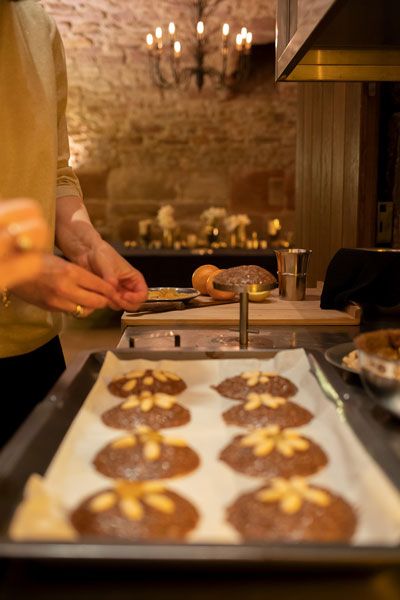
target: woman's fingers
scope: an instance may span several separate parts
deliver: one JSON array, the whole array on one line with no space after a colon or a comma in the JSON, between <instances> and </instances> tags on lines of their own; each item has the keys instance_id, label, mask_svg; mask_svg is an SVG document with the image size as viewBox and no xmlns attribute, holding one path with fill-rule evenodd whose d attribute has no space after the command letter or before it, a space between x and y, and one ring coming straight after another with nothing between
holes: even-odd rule
<instances>
[{"instance_id":1,"label":"woman's fingers","mask_svg":"<svg viewBox=\"0 0 400 600\"><path fill-rule=\"evenodd\" d=\"M91 292L79 287L75 287L70 290L67 296L69 300L77 304L90 308L95 309L99 309L104 308L108 306L109 302L108 298L102 295L92 292Z\"/></svg>"},{"instance_id":2,"label":"woman's fingers","mask_svg":"<svg viewBox=\"0 0 400 600\"><path fill-rule=\"evenodd\" d=\"M93 292L106 297L111 302L115 301L117 297L117 293L113 285L87 270L79 266L70 264L70 267L73 267L73 271L72 275L75 282L78 287L89 292Z\"/></svg>"}]
</instances>

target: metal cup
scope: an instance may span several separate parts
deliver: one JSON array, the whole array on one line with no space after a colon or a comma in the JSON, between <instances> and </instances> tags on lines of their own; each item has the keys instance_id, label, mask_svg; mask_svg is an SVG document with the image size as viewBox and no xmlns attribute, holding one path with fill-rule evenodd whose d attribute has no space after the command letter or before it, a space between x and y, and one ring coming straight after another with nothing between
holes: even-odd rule
<instances>
[{"instance_id":1,"label":"metal cup","mask_svg":"<svg viewBox=\"0 0 400 600\"><path fill-rule=\"evenodd\" d=\"M306 282L309 259L312 251L304 249L286 249L282 250L274 250L277 257L278 267L279 294L283 299L295 301L304 300L306 293Z\"/></svg>"}]
</instances>

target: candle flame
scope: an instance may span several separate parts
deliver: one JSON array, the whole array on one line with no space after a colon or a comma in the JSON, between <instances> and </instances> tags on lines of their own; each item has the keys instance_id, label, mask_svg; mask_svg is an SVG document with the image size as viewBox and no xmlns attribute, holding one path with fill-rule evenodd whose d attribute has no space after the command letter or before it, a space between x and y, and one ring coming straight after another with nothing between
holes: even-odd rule
<instances>
[{"instance_id":1,"label":"candle flame","mask_svg":"<svg viewBox=\"0 0 400 600\"><path fill-rule=\"evenodd\" d=\"M148 47L151 48L152 48L154 40L153 37L154 36L150 33L148 33L146 37L146 42Z\"/></svg>"},{"instance_id":2,"label":"candle flame","mask_svg":"<svg viewBox=\"0 0 400 600\"><path fill-rule=\"evenodd\" d=\"M197 31L198 35L203 35L204 33L205 26L203 21L199 21L197 24Z\"/></svg>"},{"instance_id":3,"label":"candle flame","mask_svg":"<svg viewBox=\"0 0 400 600\"><path fill-rule=\"evenodd\" d=\"M177 57L178 56L181 54L181 43L179 41L175 41L174 44L174 51Z\"/></svg>"},{"instance_id":4,"label":"candle flame","mask_svg":"<svg viewBox=\"0 0 400 600\"><path fill-rule=\"evenodd\" d=\"M169 33L172 37L175 34L176 28L174 23L172 22L170 22L168 28Z\"/></svg>"},{"instance_id":5,"label":"candle flame","mask_svg":"<svg viewBox=\"0 0 400 600\"><path fill-rule=\"evenodd\" d=\"M241 32L240 32L242 40L245 40L247 35L247 29L246 27L242 27Z\"/></svg>"},{"instance_id":6,"label":"candle flame","mask_svg":"<svg viewBox=\"0 0 400 600\"><path fill-rule=\"evenodd\" d=\"M242 37L240 33L239 32L236 36L236 45L238 49L241 49L242 45Z\"/></svg>"},{"instance_id":7,"label":"candle flame","mask_svg":"<svg viewBox=\"0 0 400 600\"><path fill-rule=\"evenodd\" d=\"M222 29L222 33L224 37L226 37L228 36L230 31L230 27L228 23L224 23Z\"/></svg>"},{"instance_id":8,"label":"candle flame","mask_svg":"<svg viewBox=\"0 0 400 600\"><path fill-rule=\"evenodd\" d=\"M155 36L159 41L162 37L162 28L160 27L156 27L155 32Z\"/></svg>"}]
</instances>

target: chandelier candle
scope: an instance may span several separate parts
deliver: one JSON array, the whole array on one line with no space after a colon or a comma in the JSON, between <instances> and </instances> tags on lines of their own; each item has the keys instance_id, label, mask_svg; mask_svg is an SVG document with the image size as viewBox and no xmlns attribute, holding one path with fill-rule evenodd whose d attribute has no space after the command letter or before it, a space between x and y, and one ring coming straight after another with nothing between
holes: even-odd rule
<instances>
[{"instance_id":1,"label":"chandelier candle","mask_svg":"<svg viewBox=\"0 0 400 600\"><path fill-rule=\"evenodd\" d=\"M220 44L222 63L220 70L207 65L207 56L215 51L213 36L215 31L213 27L207 27L206 20L220 2L216 3L211 0L194 0L193 4L195 13L194 28L195 39L194 43L188 42L186 47L191 49L193 64L189 65L181 64L182 52L182 46L176 35L177 29L175 24L172 20L168 25L169 43L169 51L164 50L162 26L156 27L154 34L149 33L146 38L149 60L150 73L154 83L157 87L165 89L176 87L187 89L193 77L200 92L208 78L216 87L233 89L237 90L239 86L248 76L250 63L250 52L252 44L252 35L244 25L236 36L236 48L240 56L235 60L236 66L232 72L228 72L228 61L230 46L229 40L230 34L230 27L227 22L222 25ZM169 77L164 67L165 62L170 64L170 73ZM167 52L167 61L162 60Z\"/></svg>"}]
</instances>

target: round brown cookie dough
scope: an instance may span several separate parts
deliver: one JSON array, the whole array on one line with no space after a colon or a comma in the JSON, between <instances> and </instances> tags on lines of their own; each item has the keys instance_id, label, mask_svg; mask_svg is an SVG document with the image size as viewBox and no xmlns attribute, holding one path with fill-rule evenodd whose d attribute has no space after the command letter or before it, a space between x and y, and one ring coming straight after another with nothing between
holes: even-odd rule
<instances>
[{"instance_id":1,"label":"round brown cookie dough","mask_svg":"<svg viewBox=\"0 0 400 600\"><path fill-rule=\"evenodd\" d=\"M244 265L221 270L216 276L214 281L224 285L245 285L276 284L277 281L273 274L261 267L256 265Z\"/></svg>"},{"instance_id":2,"label":"round brown cookie dough","mask_svg":"<svg viewBox=\"0 0 400 600\"><path fill-rule=\"evenodd\" d=\"M293 501L296 496L296 492L290 497L286 492L286 498L278 495L274 489L268 488L269 484L251 493L240 496L226 511L227 520L240 534L244 540L280 541L285 542L347 542L351 540L357 525L357 518L354 510L345 500L326 489L308 486L308 490L315 499L310 500L300 495L300 501L296 508ZM270 500L266 501L262 499L265 490L266 496L270 495ZM285 505L290 510L285 510Z\"/></svg>"},{"instance_id":3,"label":"round brown cookie dough","mask_svg":"<svg viewBox=\"0 0 400 600\"><path fill-rule=\"evenodd\" d=\"M71 513L70 518L72 525L81 536L90 536L125 539L133 541L160 540L168 540L173 541L184 540L187 535L197 524L199 515L195 507L183 497L153 482L122 483L113 488L104 490L86 499Z\"/></svg>"},{"instance_id":4,"label":"round brown cookie dough","mask_svg":"<svg viewBox=\"0 0 400 600\"><path fill-rule=\"evenodd\" d=\"M302 436L292 430L284 429L274 426L253 430L246 435L236 436L230 444L221 451L219 458L233 469L246 475L270 478L279 477L304 476L314 474L327 464L328 460L322 449L310 439Z\"/></svg>"},{"instance_id":5,"label":"round brown cookie dough","mask_svg":"<svg viewBox=\"0 0 400 600\"><path fill-rule=\"evenodd\" d=\"M168 478L189 473L197 468L200 462L198 455L182 440L163 436L158 432L143 427L142 430L116 440L104 447L96 456L93 462L97 470L107 477L124 480L135 481L141 481Z\"/></svg>"},{"instance_id":6,"label":"round brown cookie dough","mask_svg":"<svg viewBox=\"0 0 400 600\"><path fill-rule=\"evenodd\" d=\"M169 371L148 369L144 370L136 369L114 379L108 384L108 388L111 393L119 397L127 397L133 394L139 394L145 390L154 393L160 392L171 395L176 395L184 391L187 387L185 382L177 375Z\"/></svg>"},{"instance_id":7,"label":"round brown cookie dough","mask_svg":"<svg viewBox=\"0 0 400 600\"><path fill-rule=\"evenodd\" d=\"M141 396L132 396L117 406L103 413L101 417L103 422L108 426L113 428L120 429L131 430L143 425L147 426L155 430L172 427L182 426L190 421L190 412L185 408L176 402L174 397L159 393L152 395L145 391Z\"/></svg>"},{"instance_id":8,"label":"round brown cookie dough","mask_svg":"<svg viewBox=\"0 0 400 600\"><path fill-rule=\"evenodd\" d=\"M280 405L276 408L271 408L263 405L253 410L246 410L246 404L242 403L231 408L223 413L223 419L227 424L248 427L260 427L275 424L284 427L296 427L304 425L312 419L313 415L306 409L290 401L286 401L285 404Z\"/></svg>"},{"instance_id":9,"label":"round brown cookie dough","mask_svg":"<svg viewBox=\"0 0 400 600\"><path fill-rule=\"evenodd\" d=\"M251 392L260 394L264 393L287 398L295 395L299 389L289 380L276 374L270 374L257 371L243 373L240 375L225 379L221 383L214 387L221 395L231 399L245 401ZM251 373L254 377L246 377Z\"/></svg>"}]
</instances>

